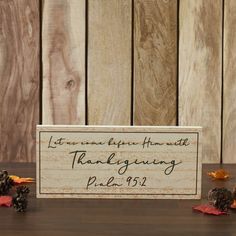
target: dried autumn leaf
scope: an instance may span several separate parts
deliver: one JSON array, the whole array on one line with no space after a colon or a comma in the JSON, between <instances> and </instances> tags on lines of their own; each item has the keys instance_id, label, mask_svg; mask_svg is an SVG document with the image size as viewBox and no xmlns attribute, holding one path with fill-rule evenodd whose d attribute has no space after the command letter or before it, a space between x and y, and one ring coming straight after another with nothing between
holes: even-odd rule
<instances>
[{"instance_id":1,"label":"dried autumn leaf","mask_svg":"<svg viewBox=\"0 0 236 236\"><path fill-rule=\"evenodd\" d=\"M11 207L12 205L12 197L10 196L0 196L0 206L2 206Z\"/></svg>"},{"instance_id":2,"label":"dried autumn leaf","mask_svg":"<svg viewBox=\"0 0 236 236\"><path fill-rule=\"evenodd\" d=\"M193 206L193 210L195 210L201 212L205 214L215 215L219 216L217 215L224 215L228 213L219 210L212 206L206 205L199 205L194 207Z\"/></svg>"},{"instance_id":3,"label":"dried autumn leaf","mask_svg":"<svg viewBox=\"0 0 236 236\"><path fill-rule=\"evenodd\" d=\"M220 180L225 180L229 178L230 177L229 173L224 170L225 169L218 169L218 170L210 172L208 172L208 175L212 177L213 179Z\"/></svg>"},{"instance_id":4,"label":"dried autumn leaf","mask_svg":"<svg viewBox=\"0 0 236 236\"><path fill-rule=\"evenodd\" d=\"M232 209L236 209L236 200L234 200L233 204L231 206Z\"/></svg>"},{"instance_id":5,"label":"dried autumn leaf","mask_svg":"<svg viewBox=\"0 0 236 236\"><path fill-rule=\"evenodd\" d=\"M10 177L14 182L16 184L30 183L34 182L34 178L22 178L18 176L12 175Z\"/></svg>"}]
</instances>

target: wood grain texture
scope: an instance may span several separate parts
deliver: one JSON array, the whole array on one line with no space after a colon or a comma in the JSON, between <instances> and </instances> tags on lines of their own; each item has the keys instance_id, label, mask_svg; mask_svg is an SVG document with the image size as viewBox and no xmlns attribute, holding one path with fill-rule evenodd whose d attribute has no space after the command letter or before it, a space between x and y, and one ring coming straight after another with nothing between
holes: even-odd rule
<instances>
[{"instance_id":1,"label":"wood grain texture","mask_svg":"<svg viewBox=\"0 0 236 236\"><path fill-rule=\"evenodd\" d=\"M224 2L225 6L224 33L224 82L223 105L223 163L236 163L236 155L235 157L236 149L236 104L235 100L236 90L236 54L235 56L236 44L235 40L236 34L236 1L228 0Z\"/></svg>"},{"instance_id":2,"label":"wood grain texture","mask_svg":"<svg viewBox=\"0 0 236 236\"><path fill-rule=\"evenodd\" d=\"M64 0L44 0L43 7L42 39L43 55L43 124L85 124L85 0L72 0L68 1Z\"/></svg>"},{"instance_id":3,"label":"wood grain texture","mask_svg":"<svg viewBox=\"0 0 236 236\"><path fill-rule=\"evenodd\" d=\"M198 125L203 126L203 160L206 162L220 162L221 134L221 74L222 62L221 58L222 34L222 0L198 0L194 1L184 0L180 0L180 19L179 60L179 125Z\"/></svg>"},{"instance_id":4,"label":"wood grain texture","mask_svg":"<svg viewBox=\"0 0 236 236\"><path fill-rule=\"evenodd\" d=\"M31 161L35 160L35 129L39 119L39 31L39 4L38 0L10 0L8 1L0 1L0 79L1 83L0 90L0 126L1 152L0 161Z\"/></svg>"},{"instance_id":5,"label":"wood grain texture","mask_svg":"<svg viewBox=\"0 0 236 236\"><path fill-rule=\"evenodd\" d=\"M162 0L138 0L134 2L134 30L134 81L135 85L134 96L134 124L139 125L176 125L177 116L176 112L177 100L177 77L176 73L177 69L177 0L172 0L168 1Z\"/></svg>"},{"instance_id":6,"label":"wood grain texture","mask_svg":"<svg viewBox=\"0 0 236 236\"><path fill-rule=\"evenodd\" d=\"M89 16L88 17L88 124L106 125L130 125L131 101L131 11L131 0L94 0L92 1L88 1Z\"/></svg>"}]
</instances>

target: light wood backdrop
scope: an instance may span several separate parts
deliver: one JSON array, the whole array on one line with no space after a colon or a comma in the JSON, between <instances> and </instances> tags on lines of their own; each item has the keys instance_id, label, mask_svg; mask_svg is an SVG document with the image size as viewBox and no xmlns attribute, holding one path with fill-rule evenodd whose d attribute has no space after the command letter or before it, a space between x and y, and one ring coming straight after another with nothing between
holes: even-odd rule
<instances>
[{"instance_id":1,"label":"light wood backdrop","mask_svg":"<svg viewBox=\"0 0 236 236\"><path fill-rule=\"evenodd\" d=\"M48 124L126 125L203 125L203 154L204 162L220 163L236 163L236 40L236 0L0 0L0 77L1 81L0 92L0 161L35 161L35 125L39 123Z\"/></svg>"}]
</instances>

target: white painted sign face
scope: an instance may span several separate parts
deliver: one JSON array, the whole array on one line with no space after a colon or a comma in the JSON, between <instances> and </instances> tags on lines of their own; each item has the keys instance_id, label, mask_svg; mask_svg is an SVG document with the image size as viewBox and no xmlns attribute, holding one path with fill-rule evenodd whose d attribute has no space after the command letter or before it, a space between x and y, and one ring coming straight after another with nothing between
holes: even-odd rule
<instances>
[{"instance_id":1,"label":"white painted sign face","mask_svg":"<svg viewBox=\"0 0 236 236\"><path fill-rule=\"evenodd\" d=\"M146 127L98 126L37 126L37 197L54 198L131 198L158 199L199 199L201 195L201 127Z\"/></svg>"}]
</instances>

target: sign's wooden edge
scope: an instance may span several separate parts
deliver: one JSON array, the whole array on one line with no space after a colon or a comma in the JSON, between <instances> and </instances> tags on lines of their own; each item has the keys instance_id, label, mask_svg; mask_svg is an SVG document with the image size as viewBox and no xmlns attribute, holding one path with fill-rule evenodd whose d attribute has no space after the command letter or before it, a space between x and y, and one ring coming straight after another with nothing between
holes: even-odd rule
<instances>
[{"instance_id":1,"label":"sign's wooden edge","mask_svg":"<svg viewBox=\"0 0 236 236\"><path fill-rule=\"evenodd\" d=\"M202 168L202 126L97 126L75 125L37 125L36 128L36 180L37 178L36 185L36 198L68 198L95 199L93 198L100 199L200 199L201 197ZM72 131L70 130L78 131L89 130L94 131L92 130L105 131L113 130L121 131L126 130L135 131L140 131L147 132L151 130L160 132L162 131L168 132L166 131L173 132L198 132L198 161L197 184L197 193L194 195L183 194L179 195L180 194L172 195L162 194L158 195L156 194L150 195L152 194L146 195L130 195L126 194L118 195L120 194L112 195L107 195L103 194L95 195L86 194L82 195L78 194L43 194L39 192L39 186L38 182L39 178L39 132L44 130L51 131L58 130L63 131Z\"/></svg>"},{"instance_id":2,"label":"sign's wooden edge","mask_svg":"<svg viewBox=\"0 0 236 236\"><path fill-rule=\"evenodd\" d=\"M117 195L101 195L103 194L95 195L88 195L90 194L84 195L80 195L60 194L62 195L56 194L58 195L50 194L40 194L36 196L38 197L36 198L58 198L58 199L62 198L67 199L65 198L72 199L134 199L153 200L164 199L169 200L173 199L178 200L188 200L186 199L196 200L201 199L201 195L200 194L194 195L122 195L124 194L120 195L116 194Z\"/></svg>"},{"instance_id":3,"label":"sign's wooden edge","mask_svg":"<svg viewBox=\"0 0 236 236\"><path fill-rule=\"evenodd\" d=\"M46 129L46 130L50 129L52 130L57 129L59 128L63 130L86 129L92 129L90 130L97 129L101 130L108 129L127 129L134 130L138 129L147 130L151 129L156 130L179 130L179 129L183 130L185 129L189 131L197 131L201 132L202 131L202 127L200 126L121 126L99 125L56 125L37 125L36 128L36 130L42 130Z\"/></svg>"}]
</instances>

